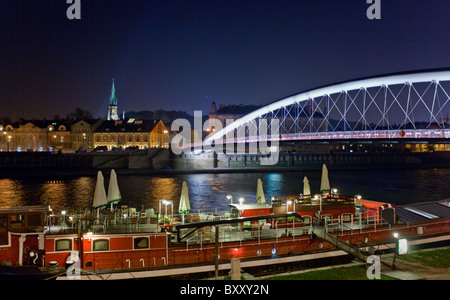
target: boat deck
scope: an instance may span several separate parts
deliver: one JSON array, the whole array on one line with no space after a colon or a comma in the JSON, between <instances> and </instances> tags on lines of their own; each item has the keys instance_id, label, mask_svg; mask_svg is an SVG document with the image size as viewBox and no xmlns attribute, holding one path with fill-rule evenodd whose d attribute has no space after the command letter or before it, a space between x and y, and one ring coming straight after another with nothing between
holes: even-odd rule
<instances>
[{"instance_id":1,"label":"boat deck","mask_svg":"<svg viewBox=\"0 0 450 300\"><path fill-rule=\"evenodd\" d=\"M97 234L152 233L164 231L172 232L171 239L175 242L186 241L189 243L204 243L213 242L215 238L215 227L219 226L221 241L235 241L259 238L272 238L290 236L296 236L309 234L313 231L312 220L303 223L297 220L278 227L273 224L264 224L270 220L265 221L261 220L260 226L255 226L255 224L250 224L251 218L235 219L224 218L218 219L216 215L211 215L214 221L201 221L197 223L185 224L180 222L174 223L167 227L152 223L147 220L145 222L128 220L115 222L89 223L83 223L81 230L82 233L90 232ZM438 220L450 219L450 199L440 201L428 202L399 206L396 209L399 224L416 223ZM326 225L327 232L351 230L369 228L374 225L379 227L382 223L373 224L373 219L358 220L356 214L351 223L347 222L343 223L329 220ZM47 228L49 234L60 234L77 233L78 229L76 224L70 224L66 223L51 226ZM266 216L267 219L279 218L289 216L280 214L275 216L274 215ZM264 216L259 216L254 219L264 219ZM249 223L248 227L244 227L243 222Z\"/></svg>"},{"instance_id":2,"label":"boat deck","mask_svg":"<svg viewBox=\"0 0 450 300\"><path fill-rule=\"evenodd\" d=\"M397 215L399 218L399 222L406 223L417 223L424 222L432 220L450 219L450 199L440 201L432 202L426 202L414 204L405 205L397 207Z\"/></svg>"}]
</instances>

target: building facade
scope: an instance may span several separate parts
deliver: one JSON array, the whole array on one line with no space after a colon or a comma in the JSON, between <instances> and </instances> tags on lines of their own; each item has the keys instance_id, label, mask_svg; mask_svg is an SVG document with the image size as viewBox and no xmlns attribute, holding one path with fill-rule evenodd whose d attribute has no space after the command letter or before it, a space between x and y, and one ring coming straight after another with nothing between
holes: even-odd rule
<instances>
[{"instance_id":1,"label":"building facade","mask_svg":"<svg viewBox=\"0 0 450 300\"><path fill-rule=\"evenodd\" d=\"M78 121L71 125L71 148L73 152L79 151L82 152L88 152L93 150L95 146L94 145L94 131L105 121L102 119L98 119L96 120L82 120Z\"/></svg>"},{"instance_id":2,"label":"building facade","mask_svg":"<svg viewBox=\"0 0 450 300\"><path fill-rule=\"evenodd\" d=\"M47 121L28 121L22 120L18 122L4 126L0 126L0 151L31 152L42 152L46 151L55 152L71 152L71 145L69 125L63 122Z\"/></svg>"},{"instance_id":3,"label":"building facade","mask_svg":"<svg viewBox=\"0 0 450 300\"><path fill-rule=\"evenodd\" d=\"M13 129L12 125L4 125L0 124L0 152L6 152L10 151L11 147Z\"/></svg>"},{"instance_id":4,"label":"building facade","mask_svg":"<svg viewBox=\"0 0 450 300\"><path fill-rule=\"evenodd\" d=\"M57 122L52 122L46 126L47 144L46 151L61 153L67 153L71 152L71 141L70 137L71 137L70 127L67 123Z\"/></svg>"},{"instance_id":5,"label":"building facade","mask_svg":"<svg viewBox=\"0 0 450 300\"><path fill-rule=\"evenodd\" d=\"M169 148L169 131L161 120L141 120L130 119L126 120L105 121L94 131L94 148L99 147L106 146L108 150L112 150L116 148L121 149L125 149L131 147L137 147L138 149L157 148Z\"/></svg>"}]
</instances>

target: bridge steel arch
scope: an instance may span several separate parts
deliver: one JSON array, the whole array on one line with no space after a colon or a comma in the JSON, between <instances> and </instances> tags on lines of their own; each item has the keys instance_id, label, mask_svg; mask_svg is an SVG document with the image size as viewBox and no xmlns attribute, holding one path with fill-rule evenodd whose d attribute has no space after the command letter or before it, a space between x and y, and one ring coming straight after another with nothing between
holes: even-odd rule
<instances>
[{"instance_id":1,"label":"bridge steel arch","mask_svg":"<svg viewBox=\"0 0 450 300\"><path fill-rule=\"evenodd\" d=\"M261 120L266 120L270 132L270 119L278 119L280 126L277 135L268 135L268 140L281 140L348 139L401 138L450 138L450 128L448 116L450 109L450 69L421 71L380 76L339 83L310 90L278 100L240 118L208 137L205 143L218 142L235 143L257 141L257 137L249 136L249 131L257 134L258 130L248 130L253 126L257 128ZM239 137L236 132L244 128L246 137Z\"/></svg>"}]
</instances>

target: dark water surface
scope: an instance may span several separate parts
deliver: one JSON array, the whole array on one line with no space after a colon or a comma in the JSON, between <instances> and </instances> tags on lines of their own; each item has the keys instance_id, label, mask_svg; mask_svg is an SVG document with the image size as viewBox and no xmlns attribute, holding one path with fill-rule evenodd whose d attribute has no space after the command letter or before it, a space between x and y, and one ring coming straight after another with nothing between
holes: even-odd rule
<instances>
[{"instance_id":1,"label":"dark water surface","mask_svg":"<svg viewBox=\"0 0 450 300\"><path fill-rule=\"evenodd\" d=\"M303 177L307 176L310 182L312 194L318 192L320 187L321 171L302 171L300 172L247 173L197 174L185 174L161 176L118 176L118 182L122 195L123 200L139 208L157 208L160 199L170 199L174 201L174 210L177 210L183 181L187 181L192 209L201 208L226 207L230 201L225 197L230 193L235 201L243 196L246 202L254 204L256 197L257 178L262 178L266 200L273 196L292 195L301 193L303 189ZM337 188L339 193L351 195L361 194L365 199L380 201L385 201L395 204L404 204L438 200L450 198L450 169L418 169L410 170L330 170L329 175L331 186ZM9 207L17 205L39 205L45 201L53 207L59 209L64 205L80 209L91 208L96 181L96 177L66 177L56 178L46 177L47 178L5 179L0 179L0 207ZM104 172L106 191L109 183L109 172Z\"/></svg>"}]
</instances>

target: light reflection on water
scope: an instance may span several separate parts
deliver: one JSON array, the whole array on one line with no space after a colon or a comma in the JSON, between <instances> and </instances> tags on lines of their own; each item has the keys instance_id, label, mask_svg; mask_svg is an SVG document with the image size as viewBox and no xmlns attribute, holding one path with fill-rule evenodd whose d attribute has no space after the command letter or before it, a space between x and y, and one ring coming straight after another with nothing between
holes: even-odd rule
<instances>
[{"instance_id":1,"label":"light reflection on water","mask_svg":"<svg viewBox=\"0 0 450 300\"><path fill-rule=\"evenodd\" d=\"M118 183L124 201L138 208L145 207L157 208L160 199L169 199L174 201L174 210L178 209L182 183L186 181L188 185L191 204L192 209L201 208L225 207L230 203L226 196L231 194L236 202L240 197L244 197L246 202L255 203L257 179L262 178L266 200L273 196L300 194L303 189L303 177L307 176L310 182L312 192L319 192L321 172L315 171L305 171L303 172L264 173L181 174L170 176L118 176ZM450 191L448 187L448 178L450 178L450 169L426 169L422 170L380 170L358 171L329 171L331 186L338 188L339 193L351 195L361 194L364 198L379 201L385 201L396 204L403 204L438 200L450 198ZM0 207L9 207L23 205L38 205L44 202L59 210L64 206L79 209L91 208L96 181L96 177L65 177L63 178L29 178L21 180L13 179L0 179ZM107 192L109 180L109 172L103 172L105 179L105 188Z\"/></svg>"}]
</instances>

